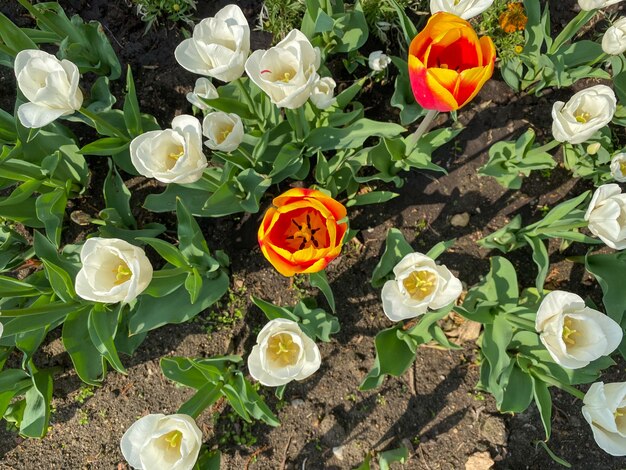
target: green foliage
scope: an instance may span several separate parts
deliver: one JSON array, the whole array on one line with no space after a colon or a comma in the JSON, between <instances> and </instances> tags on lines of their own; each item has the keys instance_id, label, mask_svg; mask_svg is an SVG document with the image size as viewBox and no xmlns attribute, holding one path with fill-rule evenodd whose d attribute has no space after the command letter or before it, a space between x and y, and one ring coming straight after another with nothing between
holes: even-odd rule
<instances>
[{"instance_id":1,"label":"green foliage","mask_svg":"<svg viewBox=\"0 0 626 470\"><path fill-rule=\"evenodd\" d=\"M171 380L182 385L196 389L197 393L180 407L178 412L190 415L195 418L207 408L223 397L227 400L237 414L246 422L251 423L253 418L262 421L271 426L278 426L279 422L252 385L243 375L240 368L243 359L239 356L218 356L213 358L199 359L180 357L161 358L161 367L165 376Z\"/></svg>"},{"instance_id":2,"label":"green foliage","mask_svg":"<svg viewBox=\"0 0 626 470\"><path fill-rule=\"evenodd\" d=\"M503 186L509 189L521 189L522 176L527 176L534 170L550 169L555 167L556 163L553 157L545 151L551 144L541 147L534 144L535 134L533 129L529 129L515 141L498 141L489 148L489 161L479 169L479 174L493 177Z\"/></svg>"},{"instance_id":3,"label":"green foliage","mask_svg":"<svg viewBox=\"0 0 626 470\"><path fill-rule=\"evenodd\" d=\"M197 0L131 0L135 6L137 14L146 25L145 31L146 33L155 25L166 20L173 22L183 22L189 26L193 25L192 18L196 11L197 5Z\"/></svg>"},{"instance_id":4,"label":"green foliage","mask_svg":"<svg viewBox=\"0 0 626 470\"><path fill-rule=\"evenodd\" d=\"M293 29L299 29L301 22L306 10L305 0L295 0L287 2L280 0L264 0L260 15L260 21L262 28L272 34L273 45L277 43L281 40Z\"/></svg>"},{"instance_id":5,"label":"green foliage","mask_svg":"<svg viewBox=\"0 0 626 470\"><path fill-rule=\"evenodd\" d=\"M476 27L479 36L489 36L493 41L496 48L497 57L505 62L517 56L524 45L524 32L519 30L512 32L505 32L500 25L499 17L507 10L507 5L512 2L509 0L495 0L487 10L483 12Z\"/></svg>"}]
</instances>

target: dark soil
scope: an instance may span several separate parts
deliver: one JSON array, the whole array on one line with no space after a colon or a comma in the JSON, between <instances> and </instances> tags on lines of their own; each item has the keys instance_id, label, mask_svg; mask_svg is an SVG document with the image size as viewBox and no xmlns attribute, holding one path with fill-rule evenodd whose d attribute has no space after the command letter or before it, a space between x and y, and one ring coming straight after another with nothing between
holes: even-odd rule
<instances>
[{"instance_id":1,"label":"dark soil","mask_svg":"<svg viewBox=\"0 0 626 470\"><path fill-rule=\"evenodd\" d=\"M374 334L391 325L382 312L378 291L369 286L369 277L380 255L388 228L399 227L417 251L425 251L440 240L457 239L456 245L440 259L470 287L488 271L490 253L475 242L508 222L518 212L528 223L541 217L540 206L554 204L588 188L559 167L548 176L534 175L526 179L520 191L505 191L493 179L478 177L476 169L485 163L490 145L497 140L517 138L529 125L535 129L540 140L549 138L551 102L571 95L571 90L549 91L540 97L516 95L496 76L470 105L458 114L465 129L456 141L435 153L434 161L448 170L448 174L410 173L399 197L386 204L351 212L351 227L362 231L328 270L337 303L341 332L329 343L321 345L322 369L306 381L289 385L280 404L267 389L268 402L277 411L283 425L274 429L258 423L247 429L240 420L229 421L229 410L221 402L197 419L207 444L223 450L223 469L350 469L362 461L366 452L396 448L403 443L411 447L411 457L406 469L461 469L473 453L488 451L499 469L560 468L535 442L544 436L536 408L516 416L500 416L491 397L474 390L478 377L476 345L468 341L460 352L421 347L414 366L404 377L388 379L378 391L359 393L358 386L374 362ZM205 219L200 223L212 249L224 249L232 259L232 296L188 324L167 326L151 333L132 359L126 357L128 376L110 372L103 385L88 396L58 338L52 338L37 359L42 367L60 365L68 371L55 379L54 410L48 435L43 440L24 440L11 431L0 430L0 469L127 469L118 447L122 434L138 418L148 413L174 413L192 391L174 386L160 373L159 358L172 355L204 357L230 353L247 354L266 319L248 300L251 294L285 305L296 300L302 294L266 262L255 243L258 214L243 218ZM102 22L122 62L133 67L142 111L155 115L162 126L168 126L174 115L192 112L185 98L197 77L178 66L172 52L183 37L178 26L160 25L143 36L144 25L122 0L61 0L68 12ZM626 460L610 457L597 446L575 400L553 389L556 406L550 448L578 469L617 469L626 467ZM567 262L554 246L548 285L599 298L600 290L580 266ZM398 122L396 111L386 105L392 92L392 85L372 87L363 102L373 106L371 117ZM520 250L508 258L517 266L522 286L534 285L535 268L528 251ZM12 110L16 83L9 70L0 70L0 106ZM127 185L136 193L137 215L145 222L156 219L139 208L145 193L156 189L144 179L128 177ZM576 13L575 0L551 4L553 21L563 26ZM0 11L21 25L30 22L13 0L2 0ZM253 26L257 24L260 0L238 1ZM229 1L200 2L198 17L210 16ZM95 214L103 202L96 196L75 203L77 208ZM253 32L253 49L266 47L271 39L266 33ZM470 213L470 224L461 228L450 225L452 215ZM236 445L231 437L251 432L257 441L249 445ZM622 363L604 381L625 380ZM94 173L100 173L107 165L96 156L90 163ZM69 221L75 241L86 235ZM173 227L174 217L167 215L157 220ZM96 177L90 192L99 194L101 181ZM443 125L448 116L441 116L435 125Z\"/></svg>"}]
</instances>

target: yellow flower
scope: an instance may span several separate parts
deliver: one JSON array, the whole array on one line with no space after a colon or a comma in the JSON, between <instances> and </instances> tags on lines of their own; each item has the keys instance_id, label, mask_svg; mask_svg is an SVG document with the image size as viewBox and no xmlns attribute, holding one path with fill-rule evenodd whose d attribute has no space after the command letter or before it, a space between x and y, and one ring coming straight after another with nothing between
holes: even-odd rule
<instances>
[{"instance_id":1,"label":"yellow flower","mask_svg":"<svg viewBox=\"0 0 626 470\"><path fill-rule=\"evenodd\" d=\"M523 5L520 3L509 3L507 6L507 10L502 13L499 18L499 23L504 32L509 34L519 30L520 31L524 30L528 19L524 11Z\"/></svg>"}]
</instances>

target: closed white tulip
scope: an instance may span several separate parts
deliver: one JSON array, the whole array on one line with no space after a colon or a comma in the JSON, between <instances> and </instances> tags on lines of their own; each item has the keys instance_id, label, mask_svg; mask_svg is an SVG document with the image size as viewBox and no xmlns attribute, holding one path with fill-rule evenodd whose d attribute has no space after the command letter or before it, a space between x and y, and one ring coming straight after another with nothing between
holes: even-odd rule
<instances>
[{"instance_id":1,"label":"closed white tulip","mask_svg":"<svg viewBox=\"0 0 626 470\"><path fill-rule=\"evenodd\" d=\"M20 90L30 102L22 104L18 109L18 117L23 126L30 128L41 128L54 121L61 116L69 115L82 108L83 96L79 86L80 73L76 65L67 60L58 60L55 56L41 50L23 50L18 53L15 59L14 68L17 83Z\"/></svg>"},{"instance_id":2,"label":"closed white tulip","mask_svg":"<svg viewBox=\"0 0 626 470\"><path fill-rule=\"evenodd\" d=\"M206 115L203 121L202 127L204 136L210 139L205 143L210 149L226 152L231 152L238 148L242 141L244 136L244 130L242 120L237 114L218 111Z\"/></svg>"},{"instance_id":3,"label":"closed white tulip","mask_svg":"<svg viewBox=\"0 0 626 470\"><path fill-rule=\"evenodd\" d=\"M250 29L248 23L239 6L232 4L224 7L214 17L204 19L194 27L192 38L183 40L177 47L175 51L175 58L182 67L191 72L198 74L212 77L225 82L229 82L238 79L244 73L244 65L250 50Z\"/></svg>"},{"instance_id":4,"label":"closed white tulip","mask_svg":"<svg viewBox=\"0 0 626 470\"><path fill-rule=\"evenodd\" d=\"M489 8L493 4L493 0L430 0L430 8L431 14L441 11L448 12L467 20L480 14Z\"/></svg>"},{"instance_id":5,"label":"closed white tulip","mask_svg":"<svg viewBox=\"0 0 626 470\"><path fill-rule=\"evenodd\" d=\"M173 183L184 184L196 182L201 178L204 170L207 166L207 161L202 149L202 128L199 120L189 115L180 115L172 119L172 129L149 131L135 138L130 145L130 151L131 161L139 173L146 177L153 178L165 183Z\"/></svg>"},{"instance_id":6,"label":"closed white tulip","mask_svg":"<svg viewBox=\"0 0 626 470\"><path fill-rule=\"evenodd\" d=\"M251 376L263 385L273 387L283 385L293 380L302 380L310 376L319 369L321 362L321 356L316 343L307 336L294 321L279 318L269 321L257 336L257 343L253 348L248 358L248 368Z\"/></svg>"},{"instance_id":7,"label":"closed white tulip","mask_svg":"<svg viewBox=\"0 0 626 470\"><path fill-rule=\"evenodd\" d=\"M596 382L591 385L583 400L582 414L591 427L594 438L599 447L609 454L615 456L626 456L626 382L610 383Z\"/></svg>"},{"instance_id":8,"label":"closed white tulip","mask_svg":"<svg viewBox=\"0 0 626 470\"><path fill-rule=\"evenodd\" d=\"M152 280L153 268L145 254L144 250L121 239L93 237L87 240L81 249L80 256L82 267L76 276L75 285L76 294L86 300L104 303L130 302L146 289Z\"/></svg>"},{"instance_id":9,"label":"closed white tulip","mask_svg":"<svg viewBox=\"0 0 626 470\"><path fill-rule=\"evenodd\" d=\"M246 72L250 79L265 92L276 106L291 109L299 108L308 100L319 77L317 72L321 60L319 48L313 47L306 36L298 30L292 30L284 39L275 46L267 50L255 50L248 59L245 66Z\"/></svg>"},{"instance_id":10,"label":"closed white tulip","mask_svg":"<svg viewBox=\"0 0 626 470\"><path fill-rule=\"evenodd\" d=\"M379 72L387 68L391 62L391 58L379 50L370 53L368 59L368 65L370 69L374 71Z\"/></svg>"},{"instance_id":11,"label":"closed white tulip","mask_svg":"<svg viewBox=\"0 0 626 470\"><path fill-rule=\"evenodd\" d=\"M592 137L594 133L609 123L615 114L617 103L615 95L612 89L604 85L597 85L582 90L573 95L567 103L559 101L555 102L552 109L552 116L553 120L552 131L555 140L575 144L583 143Z\"/></svg>"},{"instance_id":12,"label":"closed white tulip","mask_svg":"<svg viewBox=\"0 0 626 470\"><path fill-rule=\"evenodd\" d=\"M3 331L3 325L4 324L0 323L0 338L2 337Z\"/></svg>"},{"instance_id":13,"label":"closed white tulip","mask_svg":"<svg viewBox=\"0 0 626 470\"><path fill-rule=\"evenodd\" d=\"M317 82L313 88L310 98L311 102L319 109L326 109L335 103L334 93L336 82L330 77L323 77Z\"/></svg>"},{"instance_id":14,"label":"closed white tulip","mask_svg":"<svg viewBox=\"0 0 626 470\"><path fill-rule=\"evenodd\" d=\"M565 368L576 369L584 367L594 360L610 354L619 346L623 335L621 327L607 315L586 306L582 298L576 294L557 290L546 295L538 308L535 325L536 330L540 335L540 339L556 363Z\"/></svg>"},{"instance_id":15,"label":"closed white tulip","mask_svg":"<svg viewBox=\"0 0 626 470\"><path fill-rule=\"evenodd\" d=\"M616 181L621 182L626 182L626 153L618 153L612 158L610 166L611 175Z\"/></svg>"},{"instance_id":16,"label":"closed white tulip","mask_svg":"<svg viewBox=\"0 0 626 470\"><path fill-rule=\"evenodd\" d=\"M603 8L620 2L623 0L578 0L578 3L581 9L581 10L588 11Z\"/></svg>"},{"instance_id":17,"label":"closed white tulip","mask_svg":"<svg viewBox=\"0 0 626 470\"><path fill-rule=\"evenodd\" d=\"M621 250L626 249L626 195L621 193L621 188L616 184L612 183L602 185L596 189L584 218L588 223L588 227L591 232L598 237L608 246L617 250Z\"/></svg>"},{"instance_id":18,"label":"closed white tulip","mask_svg":"<svg viewBox=\"0 0 626 470\"><path fill-rule=\"evenodd\" d=\"M196 463L202 443L202 432L190 416L183 414L166 415L160 414L151 414L141 418L131 425L122 437L120 445L123 456L130 465L136 469L143 470L191 470Z\"/></svg>"},{"instance_id":19,"label":"closed white tulip","mask_svg":"<svg viewBox=\"0 0 626 470\"><path fill-rule=\"evenodd\" d=\"M622 17L616 21L613 25L609 27L603 36L602 41L602 48L605 53L612 55L619 55L626 51L626 17Z\"/></svg>"},{"instance_id":20,"label":"closed white tulip","mask_svg":"<svg viewBox=\"0 0 626 470\"><path fill-rule=\"evenodd\" d=\"M216 99L220 97L217 90L210 80L204 77L201 77L196 80L193 92L187 93L186 98L192 105L202 110L207 110L211 108L201 99Z\"/></svg>"},{"instance_id":21,"label":"closed white tulip","mask_svg":"<svg viewBox=\"0 0 626 470\"><path fill-rule=\"evenodd\" d=\"M387 281L383 286L381 294L384 312L391 321L399 321L416 317L425 313L430 309L434 310L444 307L457 299L462 291L462 284L445 266L436 264L434 260L421 253L409 253L393 269L395 279Z\"/></svg>"}]
</instances>

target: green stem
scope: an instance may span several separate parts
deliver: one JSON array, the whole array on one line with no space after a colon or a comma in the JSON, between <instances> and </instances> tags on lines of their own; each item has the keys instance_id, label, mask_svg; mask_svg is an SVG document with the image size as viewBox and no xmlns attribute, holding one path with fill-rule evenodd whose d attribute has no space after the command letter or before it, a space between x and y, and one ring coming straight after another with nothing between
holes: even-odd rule
<instances>
[{"instance_id":1,"label":"green stem","mask_svg":"<svg viewBox=\"0 0 626 470\"><path fill-rule=\"evenodd\" d=\"M582 400L584 399L585 395L583 392L572 386L568 384L565 384L554 378L541 372L535 367L528 367L531 375L549 385L554 386L561 389Z\"/></svg>"},{"instance_id":2,"label":"green stem","mask_svg":"<svg viewBox=\"0 0 626 470\"><path fill-rule=\"evenodd\" d=\"M533 150L537 152L547 152L560 145L562 143L556 140L552 140L552 141L548 143L534 149Z\"/></svg>"},{"instance_id":3,"label":"green stem","mask_svg":"<svg viewBox=\"0 0 626 470\"><path fill-rule=\"evenodd\" d=\"M176 267L178 268L169 269L165 269L153 272L153 278L164 278L177 276L177 275L186 273L191 272L191 268L186 266Z\"/></svg>"},{"instance_id":4,"label":"green stem","mask_svg":"<svg viewBox=\"0 0 626 470\"><path fill-rule=\"evenodd\" d=\"M241 94L244 101L249 108L253 113L254 115L258 117L259 113L248 91L243 82L241 77L234 81L234 82Z\"/></svg>"},{"instance_id":5,"label":"green stem","mask_svg":"<svg viewBox=\"0 0 626 470\"><path fill-rule=\"evenodd\" d=\"M596 14L597 10L583 11L578 12L577 16L572 19L555 39L550 48L548 54L555 54L563 44L573 38L588 21Z\"/></svg>"},{"instance_id":6,"label":"green stem","mask_svg":"<svg viewBox=\"0 0 626 470\"><path fill-rule=\"evenodd\" d=\"M100 125L102 128L107 130L115 136L119 138L129 140L128 136L124 135L119 129L113 126L104 119L97 114L92 112L82 106L78 112L93 122L93 126L97 131L96 123Z\"/></svg>"},{"instance_id":7,"label":"green stem","mask_svg":"<svg viewBox=\"0 0 626 470\"><path fill-rule=\"evenodd\" d=\"M505 317L508 322L516 326L529 331L536 332L535 323L531 320L525 319L518 316L510 313L505 313Z\"/></svg>"},{"instance_id":8,"label":"green stem","mask_svg":"<svg viewBox=\"0 0 626 470\"><path fill-rule=\"evenodd\" d=\"M410 154L417 144L420 138L427 132L436 116L440 113L436 110L429 110L417 129L412 135L407 138L406 143L406 155Z\"/></svg>"}]
</instances>

